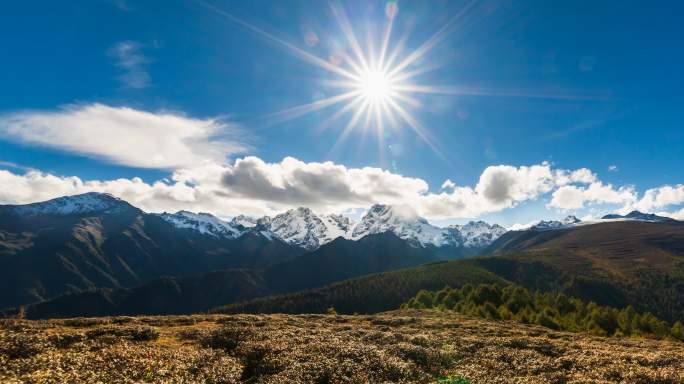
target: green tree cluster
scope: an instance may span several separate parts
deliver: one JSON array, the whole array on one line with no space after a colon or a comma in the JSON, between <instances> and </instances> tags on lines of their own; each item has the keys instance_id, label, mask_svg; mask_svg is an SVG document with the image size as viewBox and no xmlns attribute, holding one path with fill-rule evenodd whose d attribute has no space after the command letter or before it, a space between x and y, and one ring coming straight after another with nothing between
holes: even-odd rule
<instances>
[{"instance_id":1,"label":"green tree cluster","mask_svg":"<svg viewBox=\"0 0 684 384\"><path fill-rule=\"evenodd\" d=\"M435 292L422 289L401 308L449 310L473 316L496 320L511 320L523 323L540 325L551 329L575 332L585 332L602 336L616 336L670 338L684 341L684 325L678 321L672 326L650 313L638 313L631 305L621 309L604 306L600 306L593 302L586 303L579 299L560 293L551 293L531 292L523 287L512 285L501 287L494 284L484 284L476 285L466 284L459 289L447 287Z\"/></svg>"}]
</instances>

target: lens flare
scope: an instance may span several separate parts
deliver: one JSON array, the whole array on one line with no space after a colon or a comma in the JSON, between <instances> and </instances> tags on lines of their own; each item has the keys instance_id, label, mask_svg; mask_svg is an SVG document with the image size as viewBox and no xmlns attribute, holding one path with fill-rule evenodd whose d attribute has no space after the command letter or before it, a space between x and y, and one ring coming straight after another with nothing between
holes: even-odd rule
<instances>
[{"instance_id":1,"label":"lens flare","mask_svg":"<svg viewBox=\"0 0 684 384\"><path fill-rule=\"evenodd\" d=\"M392 82L385 72L377 70L369 70L362 73L357 85L359 90L361 91L361 95L369 102L374 103L381 103L386 101L391 96L392 88Z\"/></svg>"},{"instance_id":2,"label":"lens flare","mask_svg":"<svg viewBox=\"0 0 684 384\"><path fill-rule=\"evenodd\" d=\"M419 83L420 77L439 68L439 64L427 59L427 55L449 35L487 14L486 9L476 6L478 0L469 0L432 35L413 50L405 50L408 39L408 32L393 41L392 32L400 11L398 2L391 0L386 3L384 28L376 35L369 33L366 40L361 44L341 4L333 1L330 5L332 14L336 20L345 43L340 45L337 34L331 37L333 51L322 58L275 34L270 33L229 13L205 0L193 0L201 5L301 60L326 71L328 78L323 82L331 88L338 88L339 92L332 92L327 88L319 92L330 95L312 102L269 114L264 117L274 123L293 119L319 110L337 107L330 117L321 123L319 129L327 129L335 121L346 115L350 118L340 133L332 151L349 138L353 130L360 130L362 141L371 128L376 133L381 160L388 129L399 131L408 126L442 159L449 162L444 154L439 150L426 127L413 114L423 106L418 96L426 94L443 95L557 99L584 99L609 100L612 96L603 92L578 94L552 90L544 91L525 89L497 89L459 85L432 85ZM304 44L310 48L320 47L325 36L310 30L304 37Z\"/></svg>"}]
</instances>

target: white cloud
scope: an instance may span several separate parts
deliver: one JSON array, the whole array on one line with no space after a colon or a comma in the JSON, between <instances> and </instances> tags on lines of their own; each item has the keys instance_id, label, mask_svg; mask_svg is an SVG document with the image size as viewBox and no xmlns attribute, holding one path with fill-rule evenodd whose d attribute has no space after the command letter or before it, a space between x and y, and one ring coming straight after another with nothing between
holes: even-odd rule
<instances>
[{"instance_id":1,"label":"white cloud","mask_svg":"<svg viewBox=\"0 0 684 384\"><path fill-rule=\"evenodd\" d=\"M330 162L320 163L316 162L306 163L288 156L279 163L267 163L256 157L247 157L236 161L233 166L226 167L221 179L224 194L237 197L260 200L276 205L292 206L305 205L325 211L335 211L357 207L361 207L377 202L399 204L413 200L427 192L428 186L426 182L420 179L406 177L377 168L349 168Z\"/></svg>"},{"instance_id":2,"label":"white cloud","mask_svg":"<svg viewBox=\"0 0 684 384\"><path fill-rule=\"evenodd\" d=\"M272 213L260 202L247 199L231 199L216 194L216 188L202 180L203 185L192 185L180 174L174 174L170 182L159 181L149 184L139 178L106 180L92 180L84 181L77 177L62 177L36 171L30 171L22 175L12 173L6 170L0 170L0 185L8 187L0 189L0 204L23 204L51 199L56 197L91 192L104 192L113 194L148 212L174 212L182 209L209 212L225 217L241 212L256 214ZM222 169L203 169L204 176L209 176L214 172L213 176L219 177Z\"/></svg>"},{"instance_id":3,"label":"white cloud","mask_svg":"<svg viewBox=\"0 0 684 384\"><path fill-rule=\"evenodd\" d=\"M145 210L155 212L185 209L210 212L224 217L240 213L267 214L297 206L308 206L320 212L338 212L358 208L365 208L374 203L384 203L414 207L418 213L431 219L475 217L488 212L495 212L538 197L554 188L555 171L546 163L529 167L495 166L485 169L475 187L459 186L452 182L449 190L438 193L430 192L428 184L422 179L407 177L377 168L350 168L330 162L315 162L307 163L288 157L277 163L268 163L256 157L247 157L236 161L231 165L207 164L175 170L170 181L158 181L150 184L136 178L101 181L84 181L75 177L59 177L34 171L19 176L4 170L0 182L10 187L0 194L0 201L7 203L25 203L65 195L91 191L108 192L125 199Z\"/></svg>"},{"instance_id":4,"label":"white cloud","mask_svg":"<svg viewBox=\"0 0 684 384\"><path fill-rule=\"evenodd\" d=\"M130 88L139 89L146 88L150 82L150 76L145 67L150 61L142 52L142 44L134 41L123 41L115 44L107 50L107 55L111 57L116 61L115 64L124 72L118 78L124 85ZM121 1L116 3L123 9L121 6L126 7L126 3Z\"/></svg>"},{"instance_id":5,"label":"white cloud","mask_svg":"<svg viewBox=\"0 0 684 384\"><path fill-rule=\"evenodd\" d=\"M678 210L673 212L657 212L657 215L668 217L678 220L684 221L684 208L682 208Z\"/></svg>"},{"instance_id":6,"label":"white cloud","mask_svg":"<svg viewBox=\"0 0 684 384\"><path fill-rule=\"evenodd\" d=\"M616 165L609 165L608 170L611 172L617 172L619 171L619 167Z\"/></svg>"},{"instance_id":7,"label":"white cloud","mask_svg":"<svg viewBox=\"0 0 684 384\"><path fill-rule=\"evenodd\" d=\"M464 218L474 218L486 213L496 212L516 205L524 201L535 200L555 187L559 173L570 174L570 172L553 170L549 163L545 162L539 165L515 167L507 165L488 166L481 175L475 187L450 185L450 190L439 193L429 193L419 196L414 203L424 216L435 219Z\"/></svg>"},{"instance_id":8,"label":"white cloud","mask_svg":"<svg viewBox=\"0 0 684 384\"><path fill-rule=\"evenodd\" d=\"M589 186L584 193L587 200L592 203L611 204L618 204L626 206L633 204L637 198L637 192L632 186L623 186L616 188L610 184L604 184L600 182L596 182L589 185Z\"/></svg>"},{"instance_id":9,"label":"white cloud","mask_svg":"<svg viewBox=\"0 0 684 384\"><path fill-rule=\"evenodd\" d=\"M633 205L637 200L637 193L633 187L622 187L616 188L610 184L604 184L599 181L595 181L585 187L581 187L572 185L562 186L553 192L551 201L547 206L550 208L556 208L570 210L583 208L587 203L592 204L605 204L622 205L622 211Z\"/></svg>"},{"instance_id":10,"label":"white cloud","mask_svg":"<svg viewBox=\"0 0 684 384\"><path fill-rule=\"evenodd\" d=\"M648 189L640 200L635 204L635 208L640 210L647 211L664 208L671 205L676 205L684 203L684 185L680 184L675 186L667 185L656 188Z\"/></svg>"},{"instance_id":11,"label":"white cloud","mask_svg":"<svg viewBox=\"0 0 684 384\"><path fill-rule=\"evenodd\" d=\"M549 204L550 207L565 209L578 209L583 208L585 199L584 196L584 190L579 188L575 186L562 186L553 193L551 202Z\"/></svg>"},{"instance_id":12,"label":"white cloud","mask_svg":"<svg viewBox=\"0 0 684 384\"><path fill-rule=\"evenodd\" d=\"M563 170L562 169L554 171L554 178L555 184L560 186L567 185L572 183L589 184L597 181L598 179L596 175L590 170L586 168L581 168L573 171Z\"/></svg>"},{"instance_id":13,"label":"white cloud","mask_svg":"<svg viewBox=\"0 0 684 384\"><path fill-rule=\"evenodd\" d=\"M646 191L641 200L632 186L616 187L610 184L604 184L589 170L571 170L555 169L548 163L517 167L502 165L486 167L475 186L459 186L452 182L438 192L431 192L425 180L401 175L377 168L350 168L330 162L304 162L291 157L273 163L251 156L236 160L233 164L208 163L176 170L169 179L148 183L138 178L109 180L82 180L76 177L60 177L33 170L20 174L0 170L0 203L25 203L44 200L55 197L92 191L107 192L120 197L149 212L186 210L210 212L221 217L227 217L242 213L253 215L273 214L297 206L308 206L321 213L349 211L367 207L374 203L384 203L411 207L420 215L432 220L444 219L471 218L513 207L521 203L551 196L548 207L572 210L584 208L589 204L611 204L625 211L641 204L652 208L669 205L684 200L684 186L666 186ZM684 217L683 210L666 215Z\"/></svg>"},{"instance_id":14,"label":"white cloud","mask_svg":"<svg viewBox=\"0 0 684 384\"><path fill-rule=\"evenodd\" d=\"M547 162L540 165L515 167L507 165L500 165L487 167L481 175L475 190L478 196L494 207L504 208L509 207L518 202L531 199L536 199L540 194L548 192L555 186L553 174L551 167Z\"/></svg>"},{"instance_id":15,"label":"white cloud","mask_svg":"<svg viewBox=\"0 0 684 384\"><path fill-rule=\"evenodd\" d=\"M0 115L0 133L6 138L29 144L39 145L102 159L118 164L143 168L177 169L212 162L224 162L226 155L238 153L245 150L246 144L236 137L244 134L234 125L214 119L197 119L170 112L153 113L126 107L115 107L97 104L67 106L57 111L26 111Z\"/></svg>"}]
</instances>

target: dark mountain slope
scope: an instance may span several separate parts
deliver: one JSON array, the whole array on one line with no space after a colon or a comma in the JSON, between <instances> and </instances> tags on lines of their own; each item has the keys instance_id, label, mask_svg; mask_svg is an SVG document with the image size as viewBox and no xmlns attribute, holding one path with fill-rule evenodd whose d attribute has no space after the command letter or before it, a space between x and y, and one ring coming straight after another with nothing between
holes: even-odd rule
<instances>
[{"instance_id":1,"label":"dark mountain slope","mask_svg":"<svg viewBox=\"0 0 684 384\"><path fill-rule=\"evenodd\" d=\"M292 260L273 265L265 270L229 270L188 278L168 278L156 279L131 289L101 289L67 295L28 306L24 314L30 318L132 314L190 313L207 310L220 305L275 293L280 293L317 287L349 278L421 264L431 260L432 254L423 248L415 248L392 233L382 233L367 236L357 242L339 238L310 253L301 256ZM7 310L8 314L16 313L19 309Z\"/></svg>"},{"instance_id":2,"label":"dark mountain slope","mask_svg":"<svg viewBox=\"0 0 684 384\"><path fill-rule=\"evenodd\" d=\"M186 230L180 230L155 215L147 214L123 201L101 194L87 194L68 198L78 202L82 200L98 203L93 207L67 210L60 208L67 203L56 204L67 197L29 206L0 206L0 308L20 305L52 298L65 293L102 288L131 287L161 276L182 276L208 272L213 270L244 267L262 267L300 255L303 251L299 248L255 234L249 234L236 239L219 239Z\"/></svg>"},{"instance_id":3,"label":"dark mountain slope","mask_svg":"<svg viewBox=\"0 0 684 384\"><path fill-rule=\"evenodd\" d=\"M48 318L90 316L135 315L151 315L197 313L222 304L239 300L244 300L268 294L260 273L249 270L223 270L196 276L180 278L166 277L155 280L135 288L110 289L104 288L61 296L51 300L26 306L23 315L27 318ZM16 310L11 310L5 315L17 315Z\"/></svg>"},{"instance_id":4,"label":"dark mountain slope","mask_svg":"<svg viewBox=\"0 0 684 384\"><path fill-rule=\"evenodd\" d=\"M465 259L455 261L441 261L406 269L370 275L331 284L324 287L298 292L254 299L250 301L219 307L215 311L221 313L323 313L332 306L340 313L375 313L395 309L412 297L421 289L435 290L445 286L459 287L464 284L493 283L510 284L510 282L484 269L470 263Z\"/></svg>"},{"instance_id":5,"label":"dark mountain slope","mask_svg":"<svg viewBox=\"0 0 684 384\"><path fill-rule=\"evenodd\" d=\"M420 247L414 247L390 232L368 235L357 241L338 238L314 251L287 262L274 265L265 271L265 279L274 292L291 292L325 285L330 283L368 274L398 269L421 264L434 260L434 255L430 250Z\"/></svg>"}]
</instances>

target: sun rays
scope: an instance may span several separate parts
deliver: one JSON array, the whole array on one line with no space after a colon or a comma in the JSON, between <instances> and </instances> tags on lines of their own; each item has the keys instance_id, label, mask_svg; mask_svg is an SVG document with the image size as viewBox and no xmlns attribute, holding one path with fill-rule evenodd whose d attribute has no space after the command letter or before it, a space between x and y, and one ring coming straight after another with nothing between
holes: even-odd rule
<instances>
[{"instance_id":1,"label":"sun rays","mask_svg":"<svg viewBox=\"0 0 684 384\"><path fill-rule=\"evenodd\" d=\"M330 88L338 91L334 94L315 101L269 114L270 121L280 122L297 118L322 109L335 109L327 119L320 124L324 127L329 127L335 122L346 117L347 121L339 135L335 147L345 141L353 130L361 130L363 135L371 131L376 133L378 140L382 142L388 129L398 130L408 126L438 154L442 156L431 138L429 133L412 113L422 106L415 94L431 93L432 86L415 82L416 78L437 68L430 65L416 66L415 64L433 49L452 30L455 23L471 7L472 2L465 6L462 12L453 17L434 34L416 49L409 52L404 52L407 34L393 42L393 28L399 9L396 1L389 1L385 8L383 26L377 36L370 35L362 42L349 20L343 7L337 3L330 3L330 10L344 39L344 48L336 53L337 60L322 58L234 16L203 0L197 1L204 6L238 24L255 34L275 44L286 52L312 65L325 70L329 78L321 83Z\"/></svg>"},{"instance_id":2,"label":"sun rays","mask_svg":"<svg viewBox=\"0 0 684 384\"><path fill-rule=\"evenodd\" d=\"M204 0L194 0L199 4L261 38L266 40L285 52L315 67L325 71L325 78L320 81L321 87L317 93L323 95L314 101L268 114L264 117L269 124L280 123L322 110L330 110L330 115L321 121L317 130L330 129L335 123L344 122L336 127L342 127L330 152L334 151L350 138L352 132L359 132L362 141L370 131L376 135L381 162L385 148L385 139L393 133L400 133L408 128L430 147L438 157L448 161L427 129L416 116L423 107L421 100L426 95L442 95L556 99L562 100L589 99L606 99L609 95L598 93L575 94L551 90L545 91L526 89L501 89L463 85L428 84L423 81L431 73L442 67L438 61L427 56L448 36L479 20L485 13L479 11L475 0L466 3L428 38L414 49L407 49L408 31L401 31L399 38L393 33L400 9L396 1L387 2L382 17L374 19L369 29L367 24L356 21L353 26L343 6L336 2L329 3L336 30L329 36L331 52L328 57L316 54L320 49L303 49L281 37L277 36L239 18ZM321 40L317 34L306 37L307 46L312 47ZM367 32L361 37L360 28Z\"/></svg>"}]
</instances>

